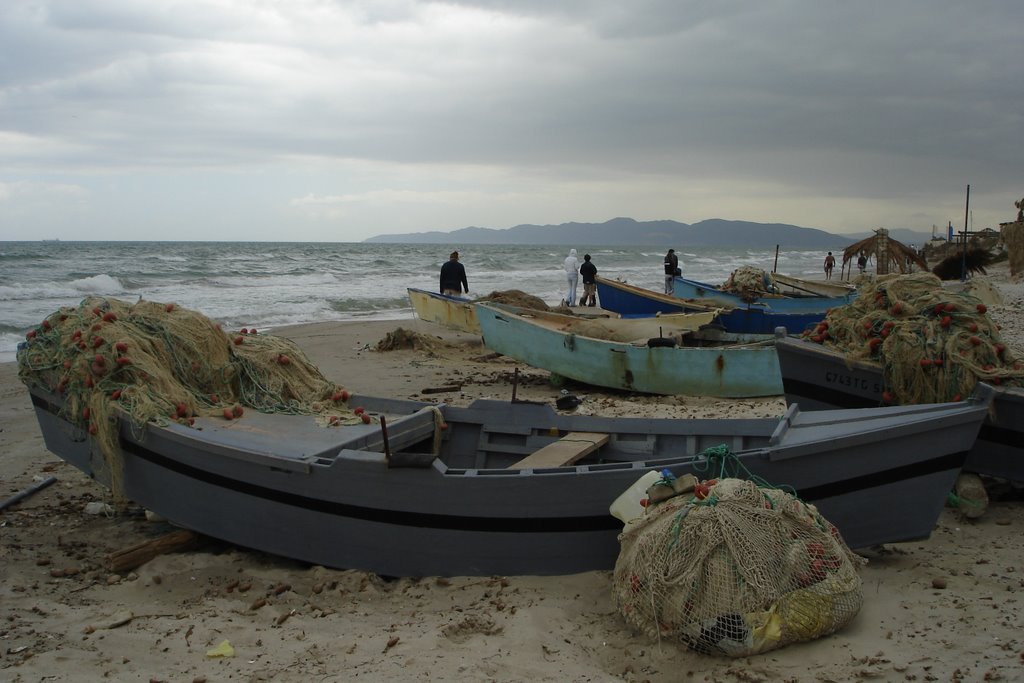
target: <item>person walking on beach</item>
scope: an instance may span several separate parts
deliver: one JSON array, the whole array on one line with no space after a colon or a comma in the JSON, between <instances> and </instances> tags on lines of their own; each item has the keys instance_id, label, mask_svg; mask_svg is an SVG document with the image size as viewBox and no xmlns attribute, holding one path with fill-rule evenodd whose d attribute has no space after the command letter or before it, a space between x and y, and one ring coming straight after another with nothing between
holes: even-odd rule
<instances>
[{"instance_id":1,"label":"person walking on beach","mask_svg":"<svg viewBox=\"0 0 1024 683\"><path fill-rule=\"evenodd\" d=\"M678 259L674 249L670 247L664 258L665 286L665 294L674 295L674 277L679 274Z\"/></svg>"},{"instance_id":2,"label":"person walking on beach","mask_svg":"<svg viewBox=\"0 0 1024 683\"><path fill-rule=\"evenodd\" d=\"M826 280L831 279L832 273L835 263L835 259L833 256L831 251L829 251L825 259L824 264L824 269L826 276Z\"/></svg>"},{"instance_id":3,"label":"person walking on beach","mask_svg":"<svg viewBox=\"0 0 1024 683\"><path fill-rule=\"evenodd\" d=\"M581 306L596 306L596 283L595 278L597 271L596 266L592 263L590 254L584 254L584 263L580 266L579 270L582 280L584 291L584 295L580 303Z\"/></svg>"},{"instance_id":4,"label":"person walking on beach","mask_svg":"<svg viewBox=\"0 0 1024 683\"><path fill-rule=\"evenodd\" d=\"M577 250L573 247L566 258L563 262L563 266L567 277L568 291L565 301L566 305L571 307L575 305L576 293L579 280Z\"/></svg>"},{"instance_id":5,"label":"person walking on beach","mask_svg":"<svg viewBox=\"0 0 1024 683\"><path fill-rule=\"evenodd\" d=\"M460 296L464 290L467 295L469 291L465 268L459 261L459 251L453 251L450 255L449 261L443 264L440 271L439 285L442 294L454 296Z\"/></svg>"},{"instance_id":6,"label":"person walking on beach","mask_svg":"<svg viewBox=\"0 0 1024 683\"><path fill-rule=\"evenodd\" d=\"M861 253L857 260L857 264L860 274L864 274L866 269L867 263L867 259L866 255Z\"/></svg>"}]
</instances>

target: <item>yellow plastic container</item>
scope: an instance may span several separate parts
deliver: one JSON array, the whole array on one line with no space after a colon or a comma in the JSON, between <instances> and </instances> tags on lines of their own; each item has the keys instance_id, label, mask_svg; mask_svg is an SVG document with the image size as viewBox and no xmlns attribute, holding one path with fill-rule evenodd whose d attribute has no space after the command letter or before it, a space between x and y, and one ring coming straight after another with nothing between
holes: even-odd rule
<instances>
[{"instance_id":1,"label":"yellow plastic container","mask_svg":"<svg viewBox=\"0 0 1024 683\"><path fill-rule=\"evenodd\" d=\"M646 492L649 487L662 477L658 471L652 470L647 472L642 476L612 502L609 509L610 513L625 524L634 519L641 517L644 513L644 507L640 504L641 500L647 497Z\"/></svg>"}]
</instances>

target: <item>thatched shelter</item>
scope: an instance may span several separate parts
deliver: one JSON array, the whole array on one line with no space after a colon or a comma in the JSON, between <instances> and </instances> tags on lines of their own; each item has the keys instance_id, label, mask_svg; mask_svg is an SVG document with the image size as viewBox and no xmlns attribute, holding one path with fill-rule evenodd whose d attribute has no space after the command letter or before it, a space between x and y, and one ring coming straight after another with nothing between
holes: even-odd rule
<instances>
[{"instance_id":1,"label":"thatched shelter","mask_svg":"<svg viewBox=\"0 0 1024 683\"><path fill-rule=\"evenodd\" d=\"M1001 239L1008 253L1009 266L1011 275L1016 275L1024 273L1024 221L1019 220L1015 222L1001 224Z\"/></svg>"},{"instance_id":2,"label":"thatched shelter","mask_svg":"<svg viewBox=\"0 0 1024 683\"><path fill-rule=\"evenodd\" d=\"M862 253L870 259L873 255L876 262L876 274L881 275L897 272L902 274L909 273L911 264L916 264L921 270L928 270L927 264L917 251L889 237L888 229L880 228L875 230L873 236L860 241L846 248L843 253L842 269L846 270L848 262L855 261Z\"/></svg>"}]
</instances>

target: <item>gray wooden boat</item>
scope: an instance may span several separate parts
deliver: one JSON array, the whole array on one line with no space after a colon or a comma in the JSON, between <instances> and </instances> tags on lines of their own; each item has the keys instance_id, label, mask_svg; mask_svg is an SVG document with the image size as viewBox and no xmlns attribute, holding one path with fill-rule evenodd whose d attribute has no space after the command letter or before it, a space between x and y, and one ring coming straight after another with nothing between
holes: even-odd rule
<instances>
[{"instance_id":1,"label":"gray wooden boat","mask_svg":"<svg viewBox=\"0 0 1024 683\"><path fill-rule=\"evenodd\" d=\"M881 364L868 361L849 361L844 354L815 343L787 336L782 332L777 334L776 345L786 400L808 410L879 406L883 404L882 394L886 389ZM964 466L967 471L1024 483L1024 389L992 386L987 389L993 396L992 408L981 428L976 444L971 449Z\"/></svg>"},{"instance_id":2,"label":"gray wooden boat","mask_svg":"<svg viewBox=\"0 0 1024 683\"><path fill-rule=\"evenodd\" d=\"M362 569L393 576L519 574L564 574L613 567L622 524L608 513L611 502L651 469L722 477L710 447L725 446L732 453L722 461L778 485L788 485L836 525L852 548L928 537L987 410L984 397L964 403L810 412L791 406L783 417L771 419L674 419L610 418L557 413L548 405L480 399L468 407L436 406L414 401L355 396L349 401L373 414L373 423L324 428L312 416L248 413L240 421L198 417L193 428L174 422L133 426L122 416L114 466L126 497L184 527L243 546L330 567ZM63 417L60 397L34 385L29 390L47 448L108 487L112 472L94 437Z\"/></svg>"}]
</instances>

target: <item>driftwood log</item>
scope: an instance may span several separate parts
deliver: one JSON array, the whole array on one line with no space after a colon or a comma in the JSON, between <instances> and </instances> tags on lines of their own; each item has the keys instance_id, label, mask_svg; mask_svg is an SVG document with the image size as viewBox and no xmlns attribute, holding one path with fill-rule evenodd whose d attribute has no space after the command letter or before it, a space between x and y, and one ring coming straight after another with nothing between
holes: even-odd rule
<instances>
[{"instance_id":1,"label":"driftwood log","mask_svg":"<svg viewBox=\"0 0 1024 683\"><path fill-rule=\"evenodd\" d=\"M462 384L451 384L453 385L448 385L436 387L429 387L422 389L420 393L425 394L431 394L462 391Z\"/></svg>"},{"instance_id":2,"label":"driftwood log","mask_svg":"<svg viewBox=\"0 0 1024 683\"><path fill-rule=\"evenodd\" d=\"M192 531L181 529L166 534L111 553L105 556L103 563L107 570L113 572L122 572L134 569L162 554L183 550L193 547L200 537Z\"/></svg>"}]
</instances>

